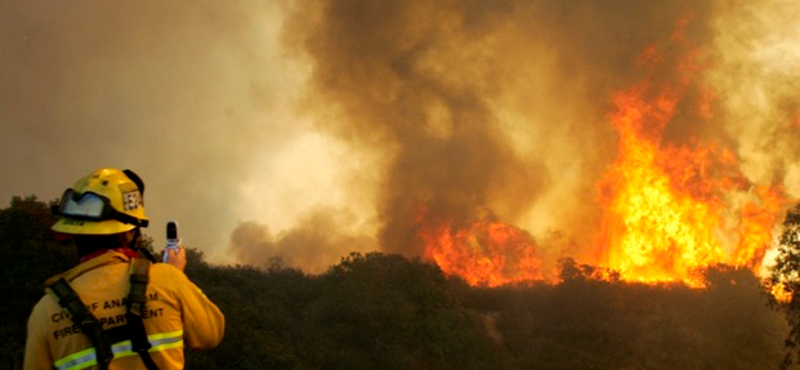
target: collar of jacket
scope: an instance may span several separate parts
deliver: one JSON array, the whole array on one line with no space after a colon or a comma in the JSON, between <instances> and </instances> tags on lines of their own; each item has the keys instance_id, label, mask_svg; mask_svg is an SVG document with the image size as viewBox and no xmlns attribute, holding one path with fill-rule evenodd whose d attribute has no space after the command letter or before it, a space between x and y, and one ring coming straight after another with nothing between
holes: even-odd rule
<instances>
[{"instance_id":1,"label":"collar of jacket","mask_svg":"<svg viewBox=\"0 0 800 370\"><path fill-rule=\"evenodd\" d=\"M86 272L102 266L120 263L127 263L132 259L125 254L114 250L107 250L109 251L82 263L64 272L50 278L46 281L46 285L50 285L62 277L69 281L71 281Z\"/></svg>"}]
</instances>

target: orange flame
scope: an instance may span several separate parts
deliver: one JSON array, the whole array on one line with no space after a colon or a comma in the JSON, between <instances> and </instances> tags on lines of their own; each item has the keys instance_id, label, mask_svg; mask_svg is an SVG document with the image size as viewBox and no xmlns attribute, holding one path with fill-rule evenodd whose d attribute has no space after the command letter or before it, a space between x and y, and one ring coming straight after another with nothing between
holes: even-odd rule
<instances>
[{"instance_id":1,"label":"orange flame","mask_svg":"<svg viewBox=\"0 0 800 370\"><path fill-rule=\"evenodd\" d=\"M461 276L469 285L494 287L510 283L544 279L541 270L541 261L537 255L534 241L530 234L514 226L484 217L463 228L452 228L449 223L443 223L438 226L423 228L419 235L425 246L424 257L437 263L445 274Z\"/></svg>"},{"instance_id":2,"label":"orange flame","mask_svg":"<svg viewBox=\"0 0 800 370\"><path fill-rule=\"evenodd\" d=\"M786 201L781 187L753 186L740 171L736 155L726 148L690 136L678 142L665 139L665 130L677 119L704 122L714 119L713 102L718 93L697 83L704 68L699 50L690 48L682 32L689 22L689 18L679 21L678 31L670 38L672 51L683 48L688 50L673 63L654 46L647 47L637 60L637 66L650 68L650 75L644 80L612 98L615 109L610 117L619 135L618 160L598 183L603 219L601 235L597 250L602 254L602 265L624 280L648 282L681 281L693 286L702 285L695 273L698 269L717 264L747 267L757 272L773 239L772 233ZM423 208L416 221L420 231L417 235L424 246L424 257L438 264L445 274L461 276L470 284L492 287L510 283L546 279L534 239L522 229L485 217L477 217L477 221L456 226L450 221L432 221Z\"/></svg>"},{"instance_id":3,"label":"orange flame","mask_svg":"<svg viewBox=\"0 0 800 370\"><path fill-rule=\"evenodd\" d=\"M678 107L685 107L689 90L694 87L700 97L695 120L713 118L710 102L714 95L713 91L692 85L693 76L702 70L695 61L699 55L693 51L688 53L677 63L679 78L668 84L659 85L648 80L618 94L614 99L615 111L611 118L619 135L619 156L617 162L599 183L604 214L602 245L605 252L605 263L611 268L619 271L624 279L643 281L683 281L697 286L692 273L700 268L719 263L746 267L757 270L772 239L772 231L785 200L781 189L766 186L752 187L740 172L735 155L727 150L691 139L687 145L666 144L662 134L669 123L675 119ZM652 48L648 48L639 61L651 61L654 66L664 61ZM743 204L736 203L738 198L750 198Z\"/></svg>"}]
</instances>

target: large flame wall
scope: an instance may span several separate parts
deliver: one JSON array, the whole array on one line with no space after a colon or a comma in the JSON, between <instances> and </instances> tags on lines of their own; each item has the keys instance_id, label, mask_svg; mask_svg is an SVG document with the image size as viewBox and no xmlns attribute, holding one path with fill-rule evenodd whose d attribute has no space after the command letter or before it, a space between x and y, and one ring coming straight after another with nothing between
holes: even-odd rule
<instances>
[{"instance_id":1,"label":"large flame wall","mask_svg":"<svg viewBox=\"0 0 800 370\"><path fill-rule=\"evenodd\" d=\"M688 43L682 31L689 19L678 22L678 28L669 41L669 46L685 51L673 56L660 55L665 46L646 48L640 59L640 66L648 71L643 81L614 96L614 111L610 118L619 135L618 159L599 184L602 196L600 205L604 213L603 238L600 245L604 252L603 264L620 272L624 278L647 281L692 280L692 275L697 269L719 263L747 267L757 271L767 250L772 247L773 231L785 204L781 187L756 186L742 175L735 155L728 148L720 148L719 144L702 142L690 131L687 143L666 142L663 134L667 126L675 119L690 120L700 126L714 117L707 98L715 92L702 84L703 54Z\"/></svg>"}]
</instances>

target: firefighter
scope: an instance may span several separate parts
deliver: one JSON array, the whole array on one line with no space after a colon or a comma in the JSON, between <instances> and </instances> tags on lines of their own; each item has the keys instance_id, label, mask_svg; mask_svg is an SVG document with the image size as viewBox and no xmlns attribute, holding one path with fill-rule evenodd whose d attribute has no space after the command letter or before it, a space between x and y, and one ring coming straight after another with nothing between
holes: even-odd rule
<instances>
[{"instance_id":1,"label":"firefighter","mask_svg":"<svg viewBox=\"0 0 800 370\"><path fill-rule=\"evenodd\" d=\"M95 369L184 369L184 348L207 349L215 347L221 342L224 330L224 315L183 272L186 262L185 250L170 251L166 263L152 263L137 247L141 227L146 227L149 221L145 215L143 198L144 184L136 174L129 170L102 168L79 180L73 187L66 190L59 205L52 208L61 217L52 227L58 238L73 238L82 260L77 266L48 280L46 294L34 307L29 320L23 369L58 369L62 370Z\"/></svg>"}]
</instances>

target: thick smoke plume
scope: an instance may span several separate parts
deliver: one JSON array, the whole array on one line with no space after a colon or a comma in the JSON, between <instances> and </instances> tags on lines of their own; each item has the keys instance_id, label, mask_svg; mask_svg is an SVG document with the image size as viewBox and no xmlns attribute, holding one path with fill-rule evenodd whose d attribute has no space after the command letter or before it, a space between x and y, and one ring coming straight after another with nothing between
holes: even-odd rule
<instances>
[{"instance_id":1,"label":"thick smoke plume","mask_svg":"<svg viewBox=\"0 0 800 370\"><path fill-rule=\"evenodd\" d=\"M725 0L650 2L631 0L420 1L325 0L307 1L173 4L149 1L127 4L87 1L77 3L3 2L0 6L0 137L4 182L1 197L34 193L51 200L80 175L105 165L136 168L148 183L147 208L156 226L177 218L190 245L206 250L213 261L266 263L275 255L311 271L319 271L349 251L374 249L420 255L419 230L427 224L464 225L479 219L500 220L530 232L549 267L564 255L593 263L601 214L597 182L617 157L617 137L608 119L613 94L640 80L636 60L649 45L668 42L679 22L687 22L685 37L698 48L710 100L709 121L680 121L666 130L666 138L679 141L694 135L730 148L738 156L743 174L754 184L783 185L791 197L800 197L799 125L800 5L790 0Z\"/></svg>"},{"instance_id":2,"label":"thick smoke plume","mask_svg":"<svg viewBox=\"0 0 800 370\"><path fill-rule=\"evenodd\" d=\"M651 42L668 38L680 16L690 11L697 20L691 31L700 40L709 15L709 6L688 6L693 2L672 2L668 5L628 1L601 2L520 1L496 2L469 1L423 2L330 1L312 10L303 9L292 20L313 19L312 26L291 28L292 40L314 60L313 91L308 103L329 102L342 118L321 127L350 142L387 158L377 204L381 224L380 243L386 251L421 255L419 236L420 219L466 224L487 214L540 234L563 230L581 246L591 245L598 225L596 180L614 158L615 136L606 120L610 94L635 79L634 58ZM579 250L555 251L541 252L555 256L566 252L580 254Z\"/></svg>"},{"instance_id":3,"label":"thick smoke plume","mask_svg":"<svg viewBox=\"0 0 800 370\"><path fill-rule=\"evenodd\" d=\"M751 180L761 183L784 185L792 197L800 198L800 148L797 144L800 139L800 53L800 27L796 21L800 13L800 3L782 0L768 0L755 2L735 1L719 1L714 17L711 21L716 36L713 41L714 59L715 65L707 77L718 92L720 108L726 131L735 138L737 150L742 162L742 170Z\"/></svg>"}]
</instances>

